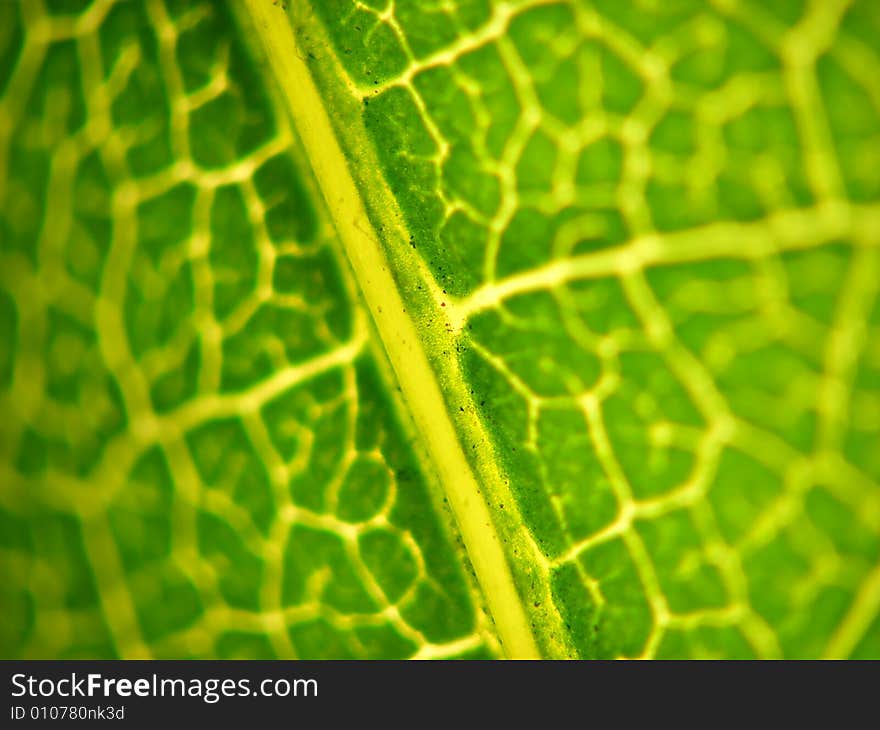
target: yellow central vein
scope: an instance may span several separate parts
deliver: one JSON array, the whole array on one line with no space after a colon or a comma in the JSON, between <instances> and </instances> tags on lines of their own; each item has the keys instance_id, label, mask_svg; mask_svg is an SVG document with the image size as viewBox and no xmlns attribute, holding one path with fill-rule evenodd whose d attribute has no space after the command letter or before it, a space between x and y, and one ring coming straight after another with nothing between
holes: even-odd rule
<instances>
[{"instance_id":1,"label":"yellow central vein","mask_svg":"<svg viewBox=\"0 0 880 730\"><path fill-rule=\"evenodd\" d=\"M245 5L267 56L304 147L365 300L370 309L414 421L423 438L454 513L469 556L507 655L513 658L538 658L539 652L490 513L470 465L462 449L439 386L421 343L415 324L407 313L377 238L371 235L365 208L318 91L297 46L291 27L278 8L263 0L246 0Z\"/></svg>"}]
</instances>

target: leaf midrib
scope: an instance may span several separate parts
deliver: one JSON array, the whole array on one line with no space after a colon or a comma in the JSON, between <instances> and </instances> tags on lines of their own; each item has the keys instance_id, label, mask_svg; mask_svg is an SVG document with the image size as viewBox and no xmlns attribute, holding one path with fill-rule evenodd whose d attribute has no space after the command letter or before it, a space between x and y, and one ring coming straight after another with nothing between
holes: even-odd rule
<instances>
[{"instance_id":1,"label":"leaf midrib","mask_svg":"<svg viewBox=\"0 0 880 730\"><path fill-rule=\"evenodd\" d=\"M341 147L334 132L323 102L285 15L264 0L244 0L250 23L260 40L287 109L296 128L363 297L371 313L401 389L407 407L428 452L451 507L506 655L512 658L538 658L540 652L491 513L479 483L464 452L437 379L426 354L419 329L408 314ZM474 414L470 428L481 428ZM479 442L488 443L486 435Z\"/></svg>"}]
</instances>

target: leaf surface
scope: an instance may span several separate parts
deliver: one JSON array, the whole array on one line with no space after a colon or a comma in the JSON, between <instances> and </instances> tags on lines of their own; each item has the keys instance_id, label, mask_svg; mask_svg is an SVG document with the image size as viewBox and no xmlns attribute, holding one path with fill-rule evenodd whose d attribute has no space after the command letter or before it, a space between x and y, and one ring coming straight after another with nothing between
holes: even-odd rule
<instances>
[{"instance_id":1,"label":"leaf surface","mask_svg":"<svg viewBox=\"0 0 880 730\"><path fill-rule=\"evenodd\" d=\"M6 3L0 46L0 256L0 402L2 425L4 603L13 607L0 646L7 655L233 656L870 657L880 656L880 260L880 57L880 20L871 1L792 3L518 1L213 3Z\"/></svg>"},{"instance_id":2,"label":"leaf surface","mask_svg":"<svg viewBox=\"0 0 880 730\"><path fill-rule=\"evenodd\" d=\"M878 540L877 395L878 178L874 172L880 126L876 52L877 16L868 4L662 3L638 8L622 3L525 1L501 3L314 3L292 15L293 34L327 101L330 122L347 155L389 266L414 318L513 571L541 652L551 656L867 656L876 651L880 608Z\"/></svg>"}]
</instances>

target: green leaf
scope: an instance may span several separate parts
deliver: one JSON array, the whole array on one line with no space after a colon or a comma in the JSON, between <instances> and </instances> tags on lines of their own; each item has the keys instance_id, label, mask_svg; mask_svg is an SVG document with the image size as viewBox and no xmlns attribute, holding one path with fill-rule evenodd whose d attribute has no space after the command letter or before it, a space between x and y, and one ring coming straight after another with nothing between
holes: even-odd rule
<instances>
[{"instance_id":1,"label":"green leaf","mask_svg":"<svg viewBox=\"0 0 880 730\"><path fill-rule=\"evenodd\" d=\"M880 653L880 176L880 19L871 0L835 3L520 1L388 2L101 2L0 4L0 269L0 522L4 656L600 657L879 657Z\"/></svg>"}]
</instances>

